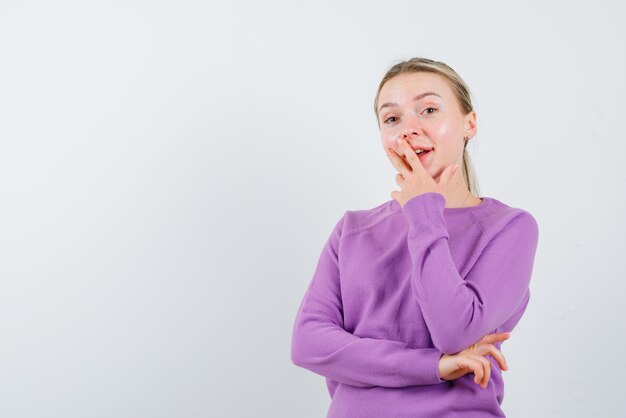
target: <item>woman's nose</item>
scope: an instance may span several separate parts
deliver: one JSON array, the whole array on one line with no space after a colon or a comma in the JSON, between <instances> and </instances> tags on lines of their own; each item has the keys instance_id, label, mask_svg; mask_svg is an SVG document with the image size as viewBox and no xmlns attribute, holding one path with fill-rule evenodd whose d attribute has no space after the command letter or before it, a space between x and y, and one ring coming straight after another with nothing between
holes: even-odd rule
<instances>
[{"instance_id":1,"label":"woman's nose","mask_svg":"<svg viewBox=\"0 0 626 418\"><path fill-rule=\"evenodd\" d=\"M400 131L400 135L403 139L407 139L419 135L420 127L419 128L418 123L415 119L409 118L404 118L404 125Z\"/></svg>"},{"instance_id":2,"label":"woman's nose","mask_svg":"<svg viewBox=\"0 0 626 418\"><path fill-rule=\"evenodd\" d=\"M407 139L413 136L417 135L417 134L416 130L404 130L401 134L402 139Z\"/></svg>"},{"instance_id":3,"label":"woman's nose","mask_svg":"<svg viewBox=\"0 0 626 418\"><path fill-rule=\"evenodd\" d=\"M408 122L406 126L405 125L401 131L401 136L403 139L407 139L414 136L417 136L420 129L415 122Z\"/></svg>"}]
</instances>

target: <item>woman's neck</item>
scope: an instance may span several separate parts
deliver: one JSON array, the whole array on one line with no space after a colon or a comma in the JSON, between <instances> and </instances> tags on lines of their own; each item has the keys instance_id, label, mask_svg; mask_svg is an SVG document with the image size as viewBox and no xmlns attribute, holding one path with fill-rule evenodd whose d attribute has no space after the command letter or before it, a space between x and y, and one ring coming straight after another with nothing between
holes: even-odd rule
<instances>
[{"instance_id":1,"label":"woman's neck","mask_svg":"<svg viewBox=\"0 0 626 418\"><path fill-rule=\"evenodd\" d=\"M471 193L467 185L462 176L458 176L461 172L457 172L450 181L448 185L448 192L445 196L446 202L446 208L452 208L474 206L481 204L481 199Z\"/></svg>"}]
</instances>

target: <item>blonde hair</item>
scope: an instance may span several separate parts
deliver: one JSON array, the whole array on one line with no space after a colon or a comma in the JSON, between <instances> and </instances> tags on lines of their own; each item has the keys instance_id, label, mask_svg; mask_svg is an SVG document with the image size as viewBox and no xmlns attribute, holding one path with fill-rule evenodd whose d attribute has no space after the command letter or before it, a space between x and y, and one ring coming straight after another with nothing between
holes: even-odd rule
<instances>
[{"instance_id":1,"label":"blonde hair","mask_svg":"<svg viewBox=\"0 0 626 418\"><path fill-rule=\"evenodd\" d=\"M380 92L385 83L395 76L405 73L424 72L428 72L438 74L442 76L447 80L455 95L459 103L462 112L466 115L474 110L470 94L469 88L459 75L450 67L444 63L421 57L415 57L408 60L400 62L392 66L385 74L378 87L374 102L374 109L377 121L380 127L378 119L378 104ZM471 193L480 198L478 183L474 169L467 149L468 140L464 145L462 172L467 185Z\"/></svg>"}]
</instances>

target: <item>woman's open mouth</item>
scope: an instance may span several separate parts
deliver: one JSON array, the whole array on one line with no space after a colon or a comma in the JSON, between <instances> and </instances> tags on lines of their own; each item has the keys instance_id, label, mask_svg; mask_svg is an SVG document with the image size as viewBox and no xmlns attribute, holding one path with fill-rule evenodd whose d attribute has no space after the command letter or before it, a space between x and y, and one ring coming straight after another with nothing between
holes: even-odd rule
<instances>
[{"instance_id":1,"label":"woman's open mouth","mask_svg":"<svg viewBox=\"0 0 626 418\"><path fill-rule=\"evenodd\" d=\"M420 161L423 162L426 157L430 152L432 150L427 150L423 151L421 150L417 150L422 152L416 152Z\"/></svg>"}]
</instances>

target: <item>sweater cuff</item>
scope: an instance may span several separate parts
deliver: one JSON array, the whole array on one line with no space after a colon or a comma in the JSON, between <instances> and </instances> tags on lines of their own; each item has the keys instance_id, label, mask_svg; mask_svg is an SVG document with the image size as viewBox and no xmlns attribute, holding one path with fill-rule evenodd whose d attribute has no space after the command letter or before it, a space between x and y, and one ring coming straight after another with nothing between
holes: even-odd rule
<instances>
[{"instance_id":1,"label":"sweater cuff","mask_svg":"<svg viewBox=\"0 0 626 418\"><path fill-rule=\"evenodd\" d=\"M428 192L413 197L406 202L402 208L403 213L409 224L409 236L414 237L423 236L423 234L433 234L438 237L449 237L448 231L444 216L445 198L442 194L435 192Z\"/></svg>"},{"instance_id":2,"label":"sweater cuff","mask_svg":"<svg viewBox=\"0 0 626 418\"><path fill-rule=\"evenodd\" d=\"M431 349L421 349L419 354L419 358L416 358L414 364L420 364L421 361L426 367L422 369L426 372L426 375L421 377L427 382L430 382L431 384L435 384L447 382L439 377L439 364L440 360L444 353L435 348ZM421 364L418 368L422 368Z\"/></svg>"}]
</instances>

